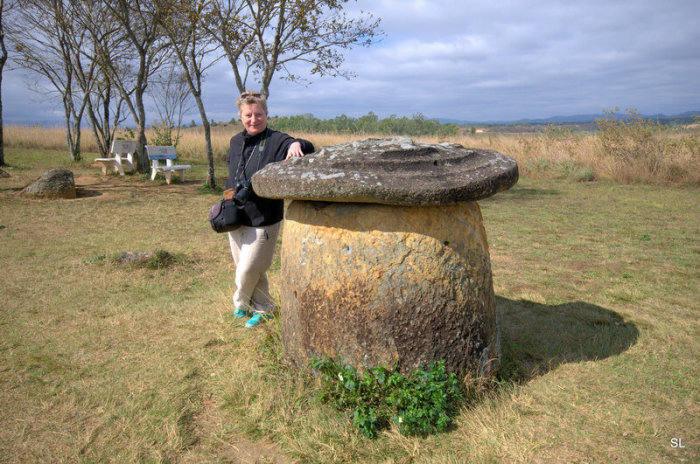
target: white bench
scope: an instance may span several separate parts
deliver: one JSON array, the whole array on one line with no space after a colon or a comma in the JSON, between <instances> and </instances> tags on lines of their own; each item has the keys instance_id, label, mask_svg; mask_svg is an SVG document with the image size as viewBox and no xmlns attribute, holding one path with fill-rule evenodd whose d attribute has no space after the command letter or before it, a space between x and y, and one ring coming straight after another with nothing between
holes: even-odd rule
<instances>
[{"instance_id":1,"label":"white bench","mask_svg":"<svg viewBox=\"0 0 700 464\"><path fill-rule=\"evenodd\" d=\"M166 179L166 183L170 185L172 172L179 172L181 181L184 181L184 172L191 169L191 165L174 165L172 161L177 159L174 146L160 146L146 145L146 149L148 157L151 162L151 180L154 180L158 172L162 172ZM162 160L165 161L165 165L160 164Z\"/></svg>"},{"instance_id":2,"label":"white bench","mask_svg":"<svg viewBox=\"0 0 700 464\"><path fill-rule=\"evenodd\" d=\"M107 174L108 170L112 168L121 175L125 175L123 164L127 165L128 169L132 171L134 170L133 158L138 145L138 141L120 140L114 140L110 152L111 157L103 158L96 158L95 161L102 164L101 168L103 174Z\"/></svg>"}]
</instances>

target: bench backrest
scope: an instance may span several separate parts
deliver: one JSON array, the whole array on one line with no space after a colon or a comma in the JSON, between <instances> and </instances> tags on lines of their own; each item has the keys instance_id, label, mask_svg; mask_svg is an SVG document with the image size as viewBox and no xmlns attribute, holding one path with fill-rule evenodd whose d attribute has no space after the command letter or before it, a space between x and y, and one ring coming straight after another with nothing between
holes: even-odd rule
<instances>
[{"instance_id":1,"label":"bench backrest","mask_svg":"<svg viewBox=\"0 0 700 464\"><path fill-rule=\"evenodd\" d=\"M127 140L114 140L112 144L111 153L114 154L127 154L131 153L132 154L136 152L138 143L137 141Z\"/></svg>"},{"instance_id":2,"label":"bench backrest","mask_svg":"<svg viewBox=\"0 0 700 464\"><path fill-rule=\"evenodd\" d=\"M176 159L175 146L160 146L146 145L147 154L150 160Z\"/></svg>"}]
</instances>

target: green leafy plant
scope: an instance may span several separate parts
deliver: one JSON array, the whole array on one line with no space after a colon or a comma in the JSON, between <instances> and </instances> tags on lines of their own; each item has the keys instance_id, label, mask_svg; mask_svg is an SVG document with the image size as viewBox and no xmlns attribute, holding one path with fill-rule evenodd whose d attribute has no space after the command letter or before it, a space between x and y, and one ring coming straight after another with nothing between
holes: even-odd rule
<instances>
[{"instance_id":1,"label":"green leafy plant","mask_svg":"<svg viewBox=\"0 0 700 464\"><path fill-rule=\"evenodd\" d=\"M465 398L462 389L462 385L454 373L447 374L443 361L433 362L424 369L419 369L407 375L381 367L372 368L361 374L352 366L345 366L340 362L327 358L313 360L309 366L321 372L323 385L320 394L321 401L328 403L339 410L352 412L352 423L367 437L375 437L378 431L389 426L392 421L397 425L400 432L405 435L425 435L446 430L450 426L452 418Z\"/></svg>"},{"instance_id":2,"label":"green leafy plant","mask_svg":"<svg viewBox=\"0 0 700 464\"><path fill-rule=\"evenodd\" d=\"M153 269L157 269L164 268L168 267L173 264L178 260L177 257L167 251L163 250L156 250L155 255L146 262L146 267Z\"/></svg>"},{"instance_id":3,"label":"green leafy plant","mask_svg":"<svg viewBox=\"0 0 700 464\"><path fill-rule=\"evenodd\" d=\"M198 188L197 186L197 191L201 194L211 194L218 195L222 194L224 189L221 186L217 185L213 187L205 181Z\"/></svg>"},{"instance_id":4,"label":"green leafy plant","mask_svg":"<svg viewBox=\"0 0 700 464\"><path fill-rule=\"evenodd\" d=\"M173 141L173 126L168 124L162 121L159 125L154 125L153 128L155 135L153 142L154 145L175 146L177 145L177 140Z\"/></svg>"},{"instance_id":5,"label":"green leafy plant","mask_svg":"<svg viewBox=\"0 0 700 464\"><path fill-rule=\"evenodd\" d=\"M95 254L83 260L84 265L85 264L103 264L107 258L105 254Z\"/></svg>"},{"instance_id":6,"label":"green leafy plant","mask_svg":"<svg viewBox=\"0 0 700 464\"><path fill-rule=\"evenodd\" d=\"M122 133L116 138L119 140L131 140L135 139L136 136L133 129L128 127L126 127L122 129Z\"/></svg>"}]
</instances>

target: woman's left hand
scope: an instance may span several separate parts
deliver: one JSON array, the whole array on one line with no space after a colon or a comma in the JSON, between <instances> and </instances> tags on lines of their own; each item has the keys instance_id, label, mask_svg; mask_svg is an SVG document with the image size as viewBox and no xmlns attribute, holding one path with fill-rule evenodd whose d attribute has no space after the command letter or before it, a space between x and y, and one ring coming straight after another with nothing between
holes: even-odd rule
<instances>
[{"instance_id":1,"label":"woman's left hand","mask_svg":"<svg viewBox=\"0 0 700 464\"><path fill-rule=\"evenodd\" d=\"M285 160L289 160L290 158L297 157L303 157L304 155L303 151L302 150L301 143L297 141L293 143L289 146Z\"/></svg>"}]
</instances>

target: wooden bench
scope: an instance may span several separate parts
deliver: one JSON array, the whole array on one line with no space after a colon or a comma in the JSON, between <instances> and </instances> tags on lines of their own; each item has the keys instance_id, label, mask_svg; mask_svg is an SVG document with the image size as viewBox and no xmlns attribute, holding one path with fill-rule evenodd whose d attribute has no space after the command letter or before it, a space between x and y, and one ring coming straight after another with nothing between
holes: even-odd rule
<instances>
[{"instance_id":1,"label":"wooden bench","mask_svg":"<svg viewBox=\"0 0 700 464\"><path fill-rule=\"evenodd\" d=\"M162 172L166 179L166 183L170 185L172 172L179 172L181 181L184 181L184 172L191 169L191 165L174 165L173 162L177 158L174 146L160 146L146 145L146 149L148 157L151 162L151 180L155 179L157 173ZM165 161L165 165L160 164L161 161Z\"/></svg>"},{"instance_id":2,"label":"wooden bench","mask_svg":"<svg viewBox=\"0 0 700 464\"><path fill-rule=\"evenodd\" d=\"M112 168L121 175L125 175L123 165L127 165L128 169L132 171L134 170L133 158L138 146L138 141L120 140L113 140L110 152L111 157L101 158L96 158L95 161L102 164L101 168L103 174L107 174L108 170Z\"/></svg>"}]
</instances>

